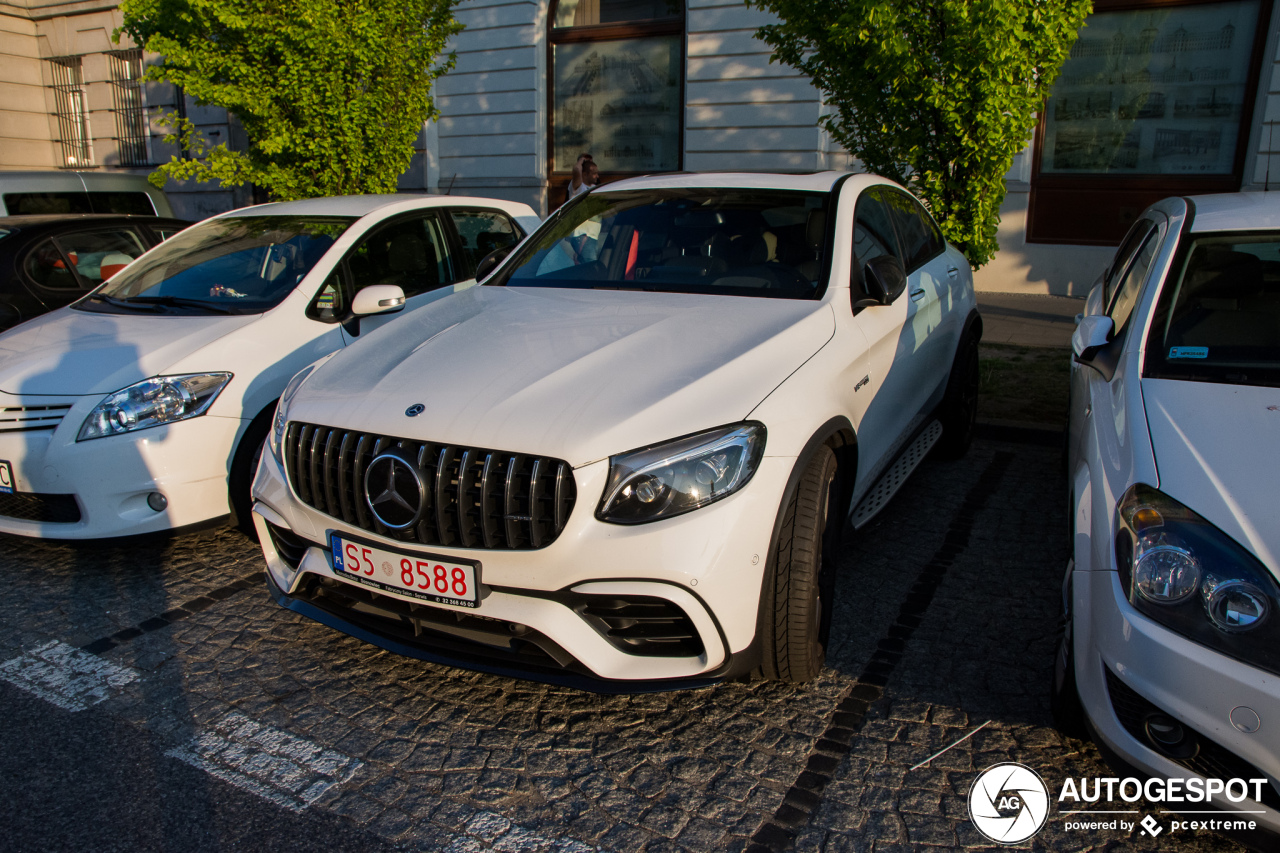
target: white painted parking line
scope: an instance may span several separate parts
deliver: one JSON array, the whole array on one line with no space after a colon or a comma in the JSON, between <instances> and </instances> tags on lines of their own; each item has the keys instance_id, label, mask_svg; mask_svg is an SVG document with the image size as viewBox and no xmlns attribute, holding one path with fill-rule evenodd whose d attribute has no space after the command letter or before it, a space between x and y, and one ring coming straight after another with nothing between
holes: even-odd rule
<instances>
[{"instance_id":1,"label":"white painted parking line","mask_svg":"<svg viewBox=\"0 0 1280 853\"><path fill-rule=\"evenodd\" d=\"M231 712L218 721L210 730L196 736L186 745L169 750L166 754L199 768L218 778L295 812L301 812L331 788L347 780L362 764L357 760L281 730L256 722L239 712Z\"/></svg>"},{"instance_id":2,"label":"white painted parking line","mask_svg":"<svg viewBox=\"0 0 1280 853\"><path fill-rule=\"evenodd\" d=\"M599 853L600 849L576 840L560 838L545 838L515 824L508 819L492 812L479 812L470 820L464 830L470 837L458 836L445 847L443 853L480 853L484 851L500 851L504 853Z\"/></svg>"},{"instance_id":3,"label":"white painted parking line","mask_svg":"<svg viewBox=\"0 0 1280 853\"><path fill-rule=\"evenodd\" d=\"M139 671L117 665L59 641L52 641L0 665L0 677L16 686L68 711L77 712L104 701L126 685L140 679Z\"/></svg>"}]
</instances>

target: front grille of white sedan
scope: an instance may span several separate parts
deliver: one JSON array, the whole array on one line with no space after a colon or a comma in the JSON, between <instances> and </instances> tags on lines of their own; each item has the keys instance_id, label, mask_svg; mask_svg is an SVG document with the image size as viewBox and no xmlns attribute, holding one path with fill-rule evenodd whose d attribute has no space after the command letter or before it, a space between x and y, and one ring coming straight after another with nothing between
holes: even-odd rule
<instances>
[{"instance_id":1,"label":"front grille of white sedan","mask_svg":"<svg viewBox=\"0 0 1280 853\"><path fill-rule=\"evenodd\" d=\"M70 403L63 405L17 406L0 408L0 432L14 432L44 430L52 430L59 425L71 407Z\"/></svg>"},{"instance_id":2,"label":"front grille of white sedan","mask_svg":"<svg viewBox=\"0 0 1280 853\"><path fill-rule=\"evenodd\" d=\"M283 449L287 477L297 497L308 506L360 528L393 539L431 546L515 550L539 549L550 545L562 531L575 504L576 490L570 465L554 458L377 435L318 425L289 423ZM389 453L414 468L419 482L421 504L412 524L397 529L384 523L373 510L365 486L367 469L374 460Z\"/></svg>"}]
</instances>

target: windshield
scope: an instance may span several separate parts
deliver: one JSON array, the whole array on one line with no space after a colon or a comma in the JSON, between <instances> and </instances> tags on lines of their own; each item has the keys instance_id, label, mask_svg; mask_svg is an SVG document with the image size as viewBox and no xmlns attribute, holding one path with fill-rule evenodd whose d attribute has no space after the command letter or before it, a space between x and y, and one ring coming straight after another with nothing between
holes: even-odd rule
<instances>
[{"instance_id":1,"label":"windshield","mask_svg":"<svg viewBox=\"0 0 1280 853\"><path fill-rule=\"evenodd\" d=\"M285 298L355 218L279 216L234 217L207 221L172 236L147 255L115 276L74 307L84 310L117 312L252 314L267 311Z\"/></svg>"},{"instance_id":2,"label":"windshield","mask_svg":"<svg viewBox=\"0 0 1280 853\"><path fill-rule=\"evenodd\" d=\"M1161 291L1147 348L1146 375L1151 377L1250 385L1280 385L1280 232L1197 236L1175 261L1176 277Z\"/></svg>"},{"instance_id":3,"label":"windshield","mask_svg":"<svg viewBox=\"0 0 1280 853\"><path fill-rule=\"evenodd\" d=\"M486 285L633 290L801 299L820 297L825 270L828 193L754 189L655 189L585 194L569 204L519 249L517 258Z\"/></svg>"}]
</instances>

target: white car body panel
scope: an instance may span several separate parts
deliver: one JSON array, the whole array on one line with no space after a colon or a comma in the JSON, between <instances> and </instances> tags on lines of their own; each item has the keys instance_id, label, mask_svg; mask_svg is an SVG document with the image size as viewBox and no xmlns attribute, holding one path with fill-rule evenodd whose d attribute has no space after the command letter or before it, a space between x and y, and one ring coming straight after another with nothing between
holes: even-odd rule
<instances>
[{"instance_id":1,"label":"white car body panel","mask_svg":"<svg viewBox=\"0 0 1280 853\"><path fill-rule=\"evenodd\" d=\"M217 218L271 214L360 216L279 304L262 314L205 316L95 313L64 307L0 335L0 403L6 406L37 406L63 398L75 404L53 433L0 432L0 458L13 464L18 493L77 494L83 519L76 523L41 523L0 515L0 533L72 539L98 538L153 532L215 519L228 513L227 475L239 441L252 419L275 402L293 374L354 340L342 326L305 317L305 309L349 249L390 217L418 210L454 207L497 209L525 224L536 217L527 205L502 200L440 196L357 196L263 205L234 211ZM105 395L149 377L226 371L234 376L204 415L162 426L80 442L76 438L85 418ZM472 278L409 298L404 311L360 319L363 335L430 302L476 284ZM146 507L146 495L158 490L168 498L168 507L159 513Z\"/></svg>"},{"instance_id":2,"label":"white car body panel","mask_svg":"<svg viewBox=\"0 0 1280 853\"><path fill-rule=\"evenodd\" d=\"M412 427L437 441L495 448L517 447L567 460L574 468L622 451L669 439L672 422L681 423L681 432L695 432L743 419L767 393L832 337L831 309L824 304L797 300L735 300L694 295L524 288L473 288L429 311L415 313L359 349L340 354L307 384L308 395L289 411L291 419L315 423L337 422L366 431L392 435L405 428L404 409L415 402L427 406Z\"/></svg>"},{"instance_id":3,"label":"white car body panel","mask_svg":"<svg viewBox=\"0 0 1280 853\"><path fill-rule=\"evenodd\" d=\"M1280 549L1280 522L1275 513L1275 483L1280 480L1280 466L1273 451L1280 424L1280 389L1144 377L1145 348L1162 285L1177 273L1173 266L1180 242L1199 233L1280 228L1280 202L1262 193L1162 200L1142 214L1157 221L1161 242L1130 320L1131 326L1110 380L1093 367L1072 363L1069 445L1070 512L1074 531L1070 607L1076 687L1095 737L1128 764L1155 776L1185 778L1199 775L1132 735L1115 714L1105 675L1107 668L1139 695L1199 734L1253 765L1276 786L1280 781L1280 733L1274 710L1280 706L1280 677L1184 637L1134 608L1122 590L1115 555L1115 507L1131 485L1146 483L1184 504L1255 555L1276 576ZM1215 807L1247 813L1264 828L1280 833L1280 811L1250 800L1239 803L1215 800ZM1249 734L1232 725L1229 713L1239 705L1257 710L1262 728ZM1100 279L1086 301L1085 314L1105 313Z\"/></svg>"},{"instance_id":4,"label":"white car body panel","mask_svg":"<svg viewBox=\"0 0 1280 853\"><path fill-rule=\"evenodd\" d=\"M479 286L438 301L363 339L310 374L284 408L289 424L312 424L357 433L564 460L571 467L578 497L563 529L549 546L524 550L429 546L385 537L304 504L288 481L280 458L264 456L254 484L258 528L272 582L286 597L312 582L336 582L327 546L330 532L364 537L385 547L479 562L483 585L530 594L484 598L477 613L526 626L556 641L601 680L685 679L711 673L757 638L757 610L780 506L806 447L844 426L859 436L859 489L909 436L876 436L877 430L910 430L941 397L966 319L976 306L969 265L953 247L911 274L908 290L923 290L928 298L913 300L905 291L894 304L855 310L851 304L853 205L861 190L887 182L874 176L683 175L634 179L593 190L589 198L615 191L688 187L839 190L828 276L821 298L809 300L602 289ZM747 419L767 426L764 456L749 483L734 494L685 514L637 525L610 524L595 517L614 455ZM568 608L518 602L565 590L624 588L677 603L699 628L707 653L697 658L645 658L622 651L565 623L579 620ZM274 544L269 523L309 540L304 558L292 567ZM383 595L405 601L394 589Z\"/></svg>"},{"instance_id":5,"label":"white car body panel","mask_svg":"<svg viewBox=\"0 0 1280 853\"><path fill-rule=\"evenodd\" d=\"M1280 482L1280 455L1273 451L1280 443L1280 388L1237 386L1148 378L1142 380L1148 422L1159 468L1161 491L1184 503L1239 543L1275 572L1280 563L1280 515L1277 511L1275 486Z\"/></svg>"}]
</instances>

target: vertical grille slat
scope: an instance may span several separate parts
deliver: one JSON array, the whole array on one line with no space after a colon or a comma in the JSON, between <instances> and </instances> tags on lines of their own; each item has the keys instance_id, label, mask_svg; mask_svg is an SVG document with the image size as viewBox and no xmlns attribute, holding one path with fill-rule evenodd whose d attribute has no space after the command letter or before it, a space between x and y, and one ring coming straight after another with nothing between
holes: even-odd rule
<instances>
[{"instance_id":1,"label":"vertical grille slat","mask_svg":"<svg viewBox=\"0 0 1280 853\"><path fill-rule=\"evenodd\" d=\"M577 497L571 468L564 461L546 457L376 435L311 424L291 423L286 429L283 453L287 478L299 499L310 507L357 527L404 542L436 547L499 550L529 550L549 546L565 528ZM418 469L424 488L422 512L418 523L409 528L392 530L383 525L370 510L365 492L365 475L372 460L389 451Z\"/></svg>"},{"instance_id":2,"label":"vertical grille slat","mask_svg":"<svg viewBox=\"0 0 1280 853\"><path fill-rule=\"evenodd\" d=\"M560 462L557 467L555 478L554 494L555 508L554 512L555 524L555 534L557 537L563 529L567 521L566 490L566 474L568 467L566 463Z\"/></svg>"},{"instance_id":3,"label":"vertical grille slat","mask_svg":"<svg viewBox=\"0 0 1280 853\"><path fill-rule=\"evenodd\" d=\"M322 427L316 427L309 443L307 462L310 481L310 486L314 503L318 509L325 513L324 491L319 472L321 457L320 447L322 439L328 431Z\"/></svg>"},{"instance_id":4,"label":"vertical grille slat","mask_svg":"<svg viewBox=\"0 0 1280 853\"><path fill-rule=\"evenodd\" d=\"M539 527L540 521L540 501L541 481L540 477L542 464L542 458L536 458L532 465L528 492L529 496L529 537L532 547L536 549L541 547L542 537Z\"/></svg>"},{"instance_id":5,"label":"vertical grille slat","mask_svg":"<svg viewBox=\"0 0 1280 853\"><path fill-rule=\"evenodd\" d=\"M351 487L349 472L349 467L346 461L351 448L353 433L344 431L338 454L338 489L340 500L341 518L349 523L356 521L354 507L355 501Z\"/></svg>"},{"instance_id":6,"label":"vertical grille slat","mask_svg":"<svg viewBox=\"0 0 1280 853\"><path fill-rule=\"evenodd\" d=\"M506 473L503 505L505 526L508 548L515 548L518 540L518 531L516 518L517 512L516 492L515 479L523 457L512 455L509 460Z\"/></svg>"},{"instance_id":7,"label":"vertical grille slat","mask_svg":"<svg viewBox=\"0 0 1280 853\"><path fill-rule=\"evenodd\" d=\"M336 487L338 485L337 466L335 462L335 456L340 446L339 431L330 429L326 439L323 460L323 486L329 514L341 517Z\"/></svg>"},{"instance_id":8,"label":"vertical grille slat","mask_svg":"<svg viewBox=\"0 0 1280 853\"><path fill-rule=\"evenodd\" d=\"M309 504L311 503L310 478L308 472L308 467L305 463L305 449L309 443L309 437L316 428L308 426L302 426L299 431L295 450L294 465L296 473L296 486L300 499Z\"/></svg>"},{"instance_id":9,"label":"vertical grille slat","mask_svg":"<svg viewBox=\"0 0 1280 853\"><path fill-rule=\"evenodd\" d=\"M451 446L446 445L441 448L436 472L435 493L435 514L437 522L437 538L440 544L450 544L448 532L450 527L449 520L446 515L448 508L448 488L452 479L449 474L453 451Z\"/></svg>"},{"instance_id":10,"label":"vertical grille slat","mask_svg":"<svg viewBox=\"0 0 1280 853\"><path fill-rule=\"evenodd\" d=\"M482 469L479 487L479 498L482 536L485 549L492 549L496 548L497 527L494 520L491 499L494 454L491 452L486 454Z\"/></svg>"},{"instance_id":11,"label":"vertical grille slat","mask_svg":"<svg viewBox=\"0 0 1280 853\"><path fill-rule=\"evenodd\" d=\"M462 454L459 466L457 488L457 520L459 537L463 547L473 547L473 541L470 518L470 507L471 503L468 497L467 481L473 452L469 447Z\"/></svg>"}]
</instances>

